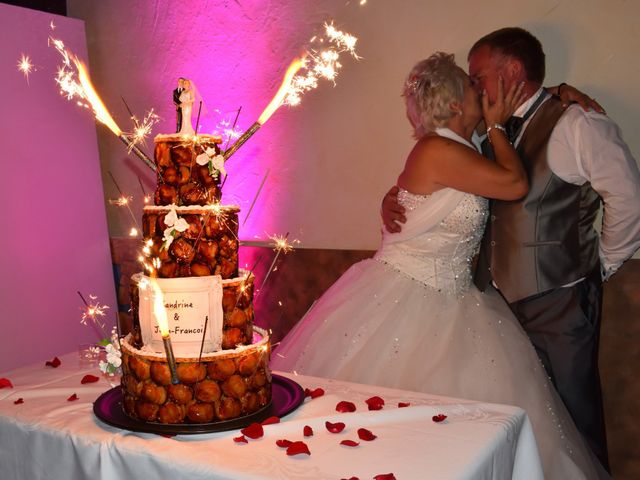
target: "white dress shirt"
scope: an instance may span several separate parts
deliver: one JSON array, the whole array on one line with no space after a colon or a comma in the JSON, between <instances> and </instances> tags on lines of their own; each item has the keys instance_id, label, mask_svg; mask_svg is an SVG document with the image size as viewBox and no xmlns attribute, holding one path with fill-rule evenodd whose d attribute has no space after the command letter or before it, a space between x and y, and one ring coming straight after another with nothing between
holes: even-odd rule
<instances>
[{"instance_id":1,"label":"white dress shirt","mask_svg":"<svg viewBox=\"0 0 640 480\"><path fill-rule=\"evenodd\" d=\"M547 158L550 169L558 177L568 183L580 186L589 181L592 188L600 195L604 204L602 228L600 237L599 252L604 280L608 279L616 270L640 248L640 173L637 163L623 139L619 128L615 122L605 115L591 110L586 112L578 104L569 106L555 126L548 143ZM514 116L522 116L543 92L542 88L515 111ZM530 115L523 125L521 132L513 145L517 147L521 137L533 115Z\"/></svg>"}]
</instances>

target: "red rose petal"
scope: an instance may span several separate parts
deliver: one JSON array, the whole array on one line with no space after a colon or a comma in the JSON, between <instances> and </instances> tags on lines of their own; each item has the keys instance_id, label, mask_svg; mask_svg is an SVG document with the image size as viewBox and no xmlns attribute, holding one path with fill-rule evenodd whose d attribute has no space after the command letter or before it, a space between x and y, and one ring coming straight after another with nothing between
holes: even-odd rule
<instances>
[{"instance_id":1,"label":"red rose petal","mask_svg":"<svg viewBox=\"0 0 640 480\"><path fill-rule=\"evenodd\" d=\"M444 421L447 417L447 415L441 414L437 414L432 417L433 422L439 423Z\"/></svg>"},{"instance_id":2,"label":"red rose petal","mask_svg":"<svg viewBox=\"0 0 640 480\"><path fill-rule=\"evenodd\" d=\"M311 455L307 445L301 441L294 442L287 448L286 453L289 457L290 456L301 454Z\"/></svg>"},{"instance_id":3,"label":"red rose petal","mask_svg":"<svg viewBox=\"0 0 640 480\"><path fill-rule=\"evenodd\" d=\"M14 401L14 404L19 405L17 404L22 404L24 403L24 399L22 398L18 398L18 399Z\"/></svg>"},{"instance_id":4,"label":"red rose petal","mask_svg":"<svg viewBox=\"0 0 640 480\"><path fill-rule=\"evenodd\" d=\"M75 394L72 394L69 398L68 396L67 401L73 401L78 400L79 397L74 393Z\"/></svg>"},{"instance_id":5,"label":"red rose petal","mask_svg":"<svg viewBox=\"0 0 640 480\"><path fill-rule=\"evenodd\" d=\"M248 441L245 437L244 435L240 435L242 436L234 437L233 440L236 443L248 443Z\"/></svg>"},{"instance_id":6,"label":"red rose petal","mask_svg":"<svg viewBox=\"0 0 640 480\"><path fill-rule=\"evenodd\" d=\"M252 439L256 439L261 438L264 434L263 426L259 423L253 423L240 431L242 434Z\"/></svg>"},{"instance_id":7,"label":"red rose petal","mask_svg":"<svg viewBox=\"0 0 640 480\"><path fill-rule=\"evenodd\" d=\"M351 476L353 477L351 477L347 479L344 478L340 480L360 480L359 477Z\"/></svg>"},{"instance_id":8,"label":"red rose petal","mask_svg":"<svg viewBox=\"0 0 640 480\"><path fill-rule=\"evenodd\" d=\"M346 446L350 447L354 447L359 446L359 442L354 441L352 440L348 440L348 439L340 442L340 444Z\"/></svg>"},{"instance_id":9,"label":"red rose petal","mask_svg":"<svg viewBox=\"0 0 640 480\"><path fill-rule=\"evenodd\" d=\"M8 378L0 378L0 389L3 388L7 387L9 388L13 388L13 386L11 382Z\"/></svg>"},{"instance_id":10,"label":"red rose petal","mask_svg":"<svg viewBox=\"0 0 640 480\"><path fill-rule=\"evenodd\" d=\"M381 397L377 396L373 396L365 401L367 403L369 411L377 410L381 410L385 404L385 402Z\"/></svg>"},{"instance_id":11,"label":"red rose petal","mask_svg":"<svg viewBox=\"0 0 640 480\"><path fill-rule=\"evenodd\" d=\"M89 374L88 374L84 376L81 381L81 384L94 383L98 381L99 381L99 377Z\"/></svg>"},{"instance_id":12,"label":"red rose petal","mask_svg":"<svg viewBox=\"0 0 640 480\"><path fill-rule=\"evenodd\" d=\"M261 422L262 425L265 426L267 425L280 423L280 418L276 416L271 416L273 417L270 417Z\"/></svg>"},{"instance_id":13,"label":"red rose petal","mask_svg":"<svg viewBox=\"0 0 640 480\"><path fill-rule=\"evenodd\" d=\"M164 433L160 433L159 435L165 438L172 438L176 436L176 434Z\"/></svg>"},{"instance_id":14,"label":"red rose petal","mask_svg":"<svg viewBox=\"0 0 640 480\"><path fill-rule=\"evenodd\" d=\"M321 396L325 393L323 389L321 388L317 388L313 390L309 389L310 388L305 388L304 393L305 393L305 397L310 397L313 399Z\"/></svg>"},{"instance_id":15,"label":"red rose petal","mask_svg":"<svg viewBox=\"0 0 640 480\"><path fill-rule=\"evenodd\" d=\"M325 424L327 430L332 433L339 433L343 431L345 427L345 423L339 422L333 423L326 421Z\"/></svg>"},{"instance_id":16,"label":"red rose petal","mask_svg":"<svg viewBox=\"0 0 640 480\"><path fill-rule=\"evenodd\" d=\"M399 402L398 404L398 408L410 407L408 406L412 405L408 402Z\"/></svg>"},{"instance_id":17,"label":"red rose petal","mask_svg":"<svg viewBox=\"0 0 640 480\"><path fill-rule=\"evenodd\" d=\"M378 437L369 430L364 428L359 428L357 432L358 436L361 440L368 441L372 441Z\"/></svg>"},{"instance_id":18,"label":"red rose petal","mask_svg":"<svg viewBox=\"0 0 640 480\"><path fill-rule=\"evenodd\" d=\"M389 473L387 474L379 474L374 477L374 480L396 480L396 478L393 473Z\"/></svg>"},{"instance_id":19,"label":"red rose petal","mask_svg":"<svg viewBox=\"0 0 640 480\"><path fill-rule=\"evenodd\" d=\"M313 436L313 429L309 426L304 426L303 430L303 434L306 438L307 437Z\"/></svg>"},{"instance_id":20,"label":"red rose petal","mask_svg":"<svg viewBox=\"0 0 640 480\"><path fill-rule=\"evenodd\" d=\"M46 361L45 364L46 366L50 366L51 367L56 368L61 365L61 363L60 359L56 356L50 361Z\"/></svg>"},{"instance_id":21,"label":"red rose petal","mask_svg":"<svg viewBox=\"0 0 640 480\"><path fill-rule=\"evenodd\" d=\"M336 412L345 413L351 412L355 412L356 410L356 406L355 404L351 402L347 402L343 400L342 402L338 402L336 406Z\"/></svg>"},{"instance_id":22,"label":"red rose petal","mask_svg":"<svg viewBox=\"0 0 640 480\"><path fill-rule=\"evenodd\" d=\"M286 439L280 439L276 441L276 445L279 447L284 448L286 448L293 444L294 442L291 441Z\"/></svg>"}]
</instances>

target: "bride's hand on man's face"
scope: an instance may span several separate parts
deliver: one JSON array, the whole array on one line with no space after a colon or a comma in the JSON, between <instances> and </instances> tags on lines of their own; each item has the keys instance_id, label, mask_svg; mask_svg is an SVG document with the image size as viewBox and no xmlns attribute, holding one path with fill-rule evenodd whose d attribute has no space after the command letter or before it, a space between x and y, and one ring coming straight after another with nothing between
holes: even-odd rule
<instances>
[{"instance_id":1,"label":"bride's hand on man's face","mask_svg":"<svg viewBox=\"0 0 640 480\"><path fill-rule=\"evenodd\" d=\"M498 78L497 94L495 102L490 103L486 91L483 92L482 99L482 104L483 114L486 125L503 124L511 117L517 108L522 102L524 98L524 82L513 84L505 96L504 89L504 81L502 77Z\"/></svg>"}]
</instances>

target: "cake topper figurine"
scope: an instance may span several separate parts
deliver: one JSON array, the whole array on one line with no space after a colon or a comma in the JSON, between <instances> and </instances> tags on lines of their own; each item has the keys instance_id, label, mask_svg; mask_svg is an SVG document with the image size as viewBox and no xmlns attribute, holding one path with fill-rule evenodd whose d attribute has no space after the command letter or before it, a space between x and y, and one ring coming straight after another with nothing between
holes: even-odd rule
<instances>
[{"instance_id":1,"label":"cake topper figurine","mask_svg":"<svg viewBox=\"0 0 640 480\"><path fill-rule=\"evenodd\" d=\"M191 117L193 104L195 100L195 87L189 79L183 78L182 81L182 90L179 96L180 115L179 116L181 125L178 133L182 135L187 135L191 136L195 134L195 131L192 125Z\"/></svg>"},{"instance_id":2,"label":"cake topper figurine","mask_svg":"<svg viewBox=\"0 0 640 480\"><path fill-rule=\"evenodd\" d=\"M184 89L183 84L185 79L181 76L178 80L177 88L173 89L173 102L176 108L176 132L180 132L182 125L182 113L180 97Z\"/></svg>"}]
</instances>

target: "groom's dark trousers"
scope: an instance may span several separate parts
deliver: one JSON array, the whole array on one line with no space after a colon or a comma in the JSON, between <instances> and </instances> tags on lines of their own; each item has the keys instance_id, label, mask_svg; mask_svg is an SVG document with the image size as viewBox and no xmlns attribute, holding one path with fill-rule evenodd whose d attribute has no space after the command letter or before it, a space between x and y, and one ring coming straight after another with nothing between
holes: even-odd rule
<instances>
[{"instance_id":1,"label":"groom's dark trousers","mask_svg":"<svg viewBox=\"0 0 640 480\"><path fill-rule=\"evenodd\" d=\"M602 284L599 269L574 286L560 288L524 299L510 304L512 310L531 340L550 378L560 395L578 428L595 454L603 463L605 468L609 471L603 408L598 367L598 349L600 330L602 299Z\"/></svg>"}]
</instances>

